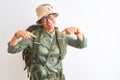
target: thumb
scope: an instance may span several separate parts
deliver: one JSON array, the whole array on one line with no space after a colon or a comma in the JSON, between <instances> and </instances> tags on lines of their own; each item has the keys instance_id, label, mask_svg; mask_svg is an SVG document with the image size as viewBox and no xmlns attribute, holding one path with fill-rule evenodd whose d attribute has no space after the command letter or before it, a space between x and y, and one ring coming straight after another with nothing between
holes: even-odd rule
<instances>
[{"instance_id":1,"label":"thumb","mask_svg":"<svg viewBox=\"0 0 120 80\"><path fill-rule=\"evenodd\" d=\"M62 30L61 34L63 34L67 31L64 30L66 29Z\"/></svg>"}]
</instances>

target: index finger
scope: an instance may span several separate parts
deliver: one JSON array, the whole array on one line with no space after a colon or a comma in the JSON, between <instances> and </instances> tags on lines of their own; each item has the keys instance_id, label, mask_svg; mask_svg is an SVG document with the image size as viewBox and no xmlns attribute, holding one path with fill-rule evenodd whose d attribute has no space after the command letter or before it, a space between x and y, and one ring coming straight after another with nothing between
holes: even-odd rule
<instances>
[{"instance_id":1,"label":"index finger","mask_svg":"<svg viewBox=\"0 0 120 80\"><path fill-rule=\"evenodd\" d=\"M35 37L33 38L37 38L37 36L36 36L31 33L30 32L30 36Z\"/></svg>"}]
</instances>

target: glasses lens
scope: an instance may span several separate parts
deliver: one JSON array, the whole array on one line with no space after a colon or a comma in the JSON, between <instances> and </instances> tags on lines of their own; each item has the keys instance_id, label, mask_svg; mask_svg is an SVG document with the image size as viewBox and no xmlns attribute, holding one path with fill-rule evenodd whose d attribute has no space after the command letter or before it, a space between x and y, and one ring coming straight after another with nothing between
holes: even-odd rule
<instances>
[{"instance_id":1,"label":"glasses lens","mask_svg":"<svg viewBox=\"0 0 120 80\"><path fill-rule=\"evenodd\" d=\"M43 22L46 22L46 17L44 17L40 20Z\"/></svg>"},{"instance_id":2,"label":"glasses lens","mask_svg":"<svg viewBox=\"0 0 120 80\"><path fill-rule=\"evenodd\" d=\"M52 14L47 15L49 16L44 16L41 20L42 22L46 22L49 18L49 20L53 20L56 16L53 12Z\"/></svg>"},{"instance_id":3,"label":"glasses lens","mask_svg":"<svg viewBox=\"0 0 120 80\"><path fill-rule=\"evenodd\" d=\"M51 20L55 17L54 14L49 14L47 18Z\"/></svg>"}]
</instances>

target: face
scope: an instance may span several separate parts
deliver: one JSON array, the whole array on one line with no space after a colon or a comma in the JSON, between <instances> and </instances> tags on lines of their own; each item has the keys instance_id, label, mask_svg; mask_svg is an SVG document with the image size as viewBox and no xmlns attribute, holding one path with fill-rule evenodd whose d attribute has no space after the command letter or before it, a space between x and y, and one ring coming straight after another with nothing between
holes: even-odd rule
<instances>
[{"instance_id":1,"label":"face","mask_svg":"<svg viewBox=\"0 0 120 80\"><path fill-rule=\"evenodd\" d=\"M56 16L58 16L54 13L50 14L49 14L45 16L42 18L41 18L40 22L44 27L46 29L54 29L56 22Z\"/></svg>"}]
</instances>

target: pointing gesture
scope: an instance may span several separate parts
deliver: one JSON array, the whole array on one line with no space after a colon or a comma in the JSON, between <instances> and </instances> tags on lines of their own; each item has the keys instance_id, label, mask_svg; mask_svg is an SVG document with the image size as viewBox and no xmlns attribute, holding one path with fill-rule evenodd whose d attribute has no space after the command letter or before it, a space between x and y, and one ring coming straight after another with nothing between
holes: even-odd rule
<instances>
[{"instance_id":1,"label":"pointing gesture","mask_svg":"<svg viewBox=\"0 0 120 80\"><path fill-rule=\"evenodd\" d=\"M80 33L78 30L78 28L74 27L67 27L69 28L65 28L62 32L62 33L69 34L73 34L74 33L75 34L79 32Z\"/></svg>"},{"instance_id":2,"label":"pointing gesture","mask_svg":"<svg viewBox=\"0 0 120 80\"><path fill-rule=\"evenodd\" d=\"M17 44L18 42L18 40L21 36L21 38L26 39L33 37L35 38L37 37L28 31L24 30L20 30L18 31L17 31L10 41L10 45L13 46Z\"/></svg>"},{"instance_id":3,"label":"pointing gesture","mask_svg":"<svg viewBox=\"0 0 120 80\"><path fill-rule=\"evenodd\" d=\"M22 30L20 30L15 33L16 38L18 38L22 37L23 39L27 39L32 37L36 38L37 37L28 31Z\"/></svg>"},{"instance_id":4,"label":"pointing gesture","mask_svg":"<svg viewBox=\"0 0 120 80\"><path fill-rule=\"evenodd\" d=\"M79 29L75 27L67 27L69 28L65 28L62 32L62 34L65 33L66 34L70 34L68 35L72 34L75 34L79 40L83 41L83 36Z\"/></svg>"}]
</instances>

